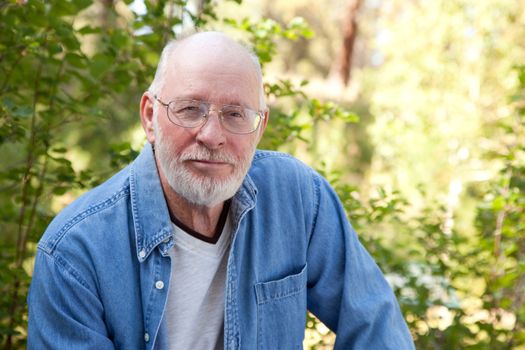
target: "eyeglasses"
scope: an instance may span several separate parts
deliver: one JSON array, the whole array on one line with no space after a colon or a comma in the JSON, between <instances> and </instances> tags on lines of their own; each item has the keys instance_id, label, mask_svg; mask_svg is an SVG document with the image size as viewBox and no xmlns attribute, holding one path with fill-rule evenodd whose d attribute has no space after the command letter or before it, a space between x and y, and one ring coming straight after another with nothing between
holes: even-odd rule
<instances>
[{"instance_id":1,"label":"eyeglasses","mask_svg":"<svg viewBox=\"0 0 525 350\"><path fill-rule=\"evenodd\" d=\"M154 94L154 98L161 104L166 107L168 117L171 122L179 126L186 128L194 128L204 125L208 119L210 111L210 104L205 101L185 99L178 99L166 103L162 101ZM218 112L219 119L222 127L228 131L235 134L248 134L257 130L264 116L261 112L253 110L236 105L223 105Z\"/></svg>"}]
</instances>

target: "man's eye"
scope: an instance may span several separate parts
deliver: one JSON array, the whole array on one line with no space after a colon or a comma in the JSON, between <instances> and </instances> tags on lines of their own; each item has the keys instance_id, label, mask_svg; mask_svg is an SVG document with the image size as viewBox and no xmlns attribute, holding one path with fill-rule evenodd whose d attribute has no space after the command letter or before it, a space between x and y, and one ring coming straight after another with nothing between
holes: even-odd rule
<instances>
[{"instance_id":1,"label":"man's eye","mask_svg":"<svg viewBox=\"0 0 525 350\"><path fill-rule=\"evenodd\" d=\"M172 112L176 115L197 115L201 113L201 109L197 105L193 105L189 104L191 105L181 105L175 106L172 110Z\"/></svg>"},{"instance_id":2,"label":"man's eye","mask_svg":"<svg viewBox=\"0 0 525 350\"><path fill-rule=\"evenodd\" d=\"M240 111L232 110L227 110L229 111L224 111L223 113L226 118L233 119L242 119L244 118L244 114Z\"/></svg>"},{"instance_id":3,"label":"man's eye","mask_svg":"<svg viewBox=\"0 0 525 350\"><path fill-rule=\"evenodd\" d=\"M181 113L190 112L196 112L200 111L199 107L197 106L186 106L182 108L177 112Z\"/></svg>"}]
</instances>

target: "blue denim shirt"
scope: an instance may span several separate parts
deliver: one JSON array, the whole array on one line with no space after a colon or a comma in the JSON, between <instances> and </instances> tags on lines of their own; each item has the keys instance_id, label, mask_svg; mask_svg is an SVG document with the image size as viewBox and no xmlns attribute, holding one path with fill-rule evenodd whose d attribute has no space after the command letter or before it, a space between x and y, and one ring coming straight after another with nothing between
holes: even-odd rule
<instances>
[{"instance_id":1,"label":"blue denim shirt","mask_svg":"<svg viewBox=\"0 0 525 350\"><path fill-rule=\"evenodd\" d=\"M278 153L257 151L248 176L232 201L230 212L234 233L228 264L225 294L224 349L302 349L307 308L337 334L335 349L414 349L413 342L393 294L378 267L359 242L336 195L327 182L315 172L290 156ZM29 308L28 349L167 349L166 335L169 331L162 322L169 288L184 288L170 284L171 264L168 252L173 246L172 225L159 180L151 146L147 144L134 162L100 186L88 192L62 211L52 222L39 242L33 278L28 298Z\"/></svg>"}]
</instances>

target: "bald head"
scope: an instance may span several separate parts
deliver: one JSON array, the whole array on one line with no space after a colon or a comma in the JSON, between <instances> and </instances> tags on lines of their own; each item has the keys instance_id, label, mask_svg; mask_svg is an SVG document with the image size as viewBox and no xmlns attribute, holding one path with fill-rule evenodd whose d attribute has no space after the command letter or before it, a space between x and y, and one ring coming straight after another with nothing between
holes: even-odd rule
<instances>
[{"instance_id":1,"label":"bald head","mask_svg":"<svg viewBox=\"0 0 525 350\"><path fill-rule=\"evenodd\" d=\"M163 49L154 79L149 89L151 93L160 95L162 90L171 89L179 77L192 71L198 71L221 72L225 77L237 73L241 74L254 83L249 85L258 96L257 106L251 106L261 110L266 108L265 103L261 69L257 56L247 48L220 32L201 32L169 42ZM220 75L214 74L214 78L221 79Z\"/></svg>"}]
</instances>

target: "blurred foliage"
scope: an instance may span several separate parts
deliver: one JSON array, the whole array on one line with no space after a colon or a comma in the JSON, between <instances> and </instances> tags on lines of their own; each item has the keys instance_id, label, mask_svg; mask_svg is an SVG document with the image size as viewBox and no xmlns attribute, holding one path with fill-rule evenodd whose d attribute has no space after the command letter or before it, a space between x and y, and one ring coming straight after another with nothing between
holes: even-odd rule
<instances>
[{"instance_id":1,"label":"blurred foliage","mask_svg":"<svg viewBox=\"0 0 525 350\"><path fill-rule=\"evenodd\" d=\"M307 11L322 6L317 1L276 2L265 7L266 16L248 16L242 11L252 4L232 0L218 4L210 0L145 0L143 11L130 1L64 0L60 1L0 0L0 149L4 160L0 166L0 347L7 349L25 348L27 313L25 304L36 243L53 215L82 192L98 184L135 157L144 139L138 121L138 100L150 82L163 44L188 28L223 29L239 33L261 58L265 72L265 91L272 109L269 125L260 147L291 151L318 169L335 187L361 239L385 273L397 295L418 349L525 349L525 67L518 65L524 58L524 3L506 0L364 1L361 12L358 66L353 76L361 82L357 100L327 98L333 85L310 98L311 82L289 76L292 69L317 77L329 73L334 50L337 6L322 8L328 17L327 24ZM313 315L308 316L305 346L312 349L331 348L335 337ZM352 164L356 148L369 155ZM227 2L235 11L219 10ZM284 66L282 77L273 69Z\"/></svg>"}]
</instances>

